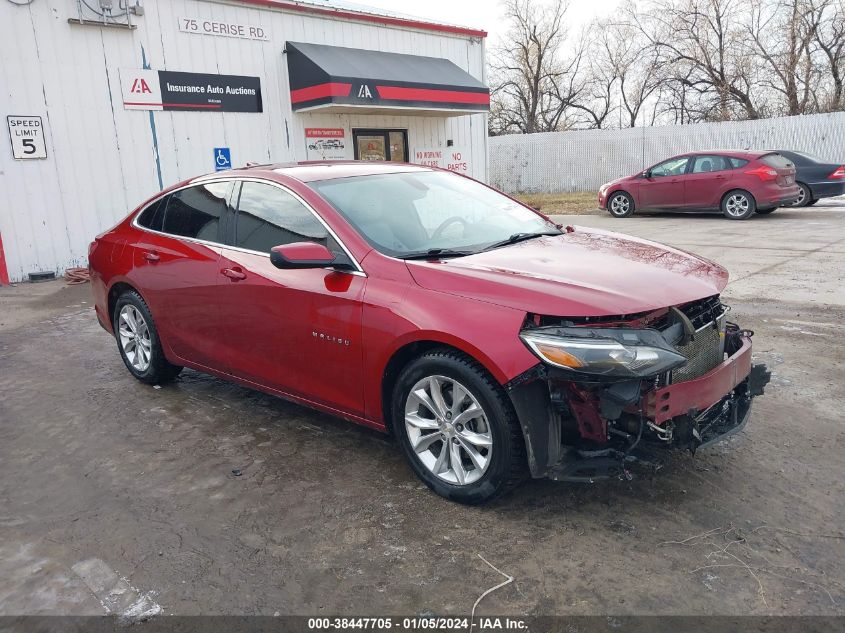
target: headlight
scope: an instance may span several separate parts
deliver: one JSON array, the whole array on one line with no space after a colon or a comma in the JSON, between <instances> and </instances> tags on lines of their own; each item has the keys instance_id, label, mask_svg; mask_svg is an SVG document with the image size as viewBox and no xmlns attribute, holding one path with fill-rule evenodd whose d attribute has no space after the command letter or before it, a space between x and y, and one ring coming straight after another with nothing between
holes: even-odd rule
<instances>
[{"instance_id":1,"label":"headlight","mask_svg":"<svg viewBox=\"0 0 845 633\"><path fill-rule=\"evenodd\" d=\"M541 360L553 366L580 373L619 378L632 378L652 376L680 366L686 362L686 358L668 343L657 330L647 329L568 327L548 327L522 331L519 336Z\"/></svg>"}]
</instances>

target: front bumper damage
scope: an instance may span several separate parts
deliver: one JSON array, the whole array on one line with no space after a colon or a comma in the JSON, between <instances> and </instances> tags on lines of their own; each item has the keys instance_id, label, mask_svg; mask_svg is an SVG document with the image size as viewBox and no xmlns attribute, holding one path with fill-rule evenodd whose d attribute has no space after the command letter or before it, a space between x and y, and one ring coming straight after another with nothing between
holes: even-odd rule
<instances>
[{"instance_id":1,"label":"front bumper damage","mask_svg":"<svg viewBox=\"0 0 845 633\"><path fill-rule=\"evenodd\" d=\"M567 481L589 481L616 476L631 477L631 470L642 467L656 470L665 459L668 449L696 451L712 445L740 431L748 422L754 397L761 395L771 376L764 365L751 363L752 333L729 324L725 332L724 360L698 377L677 382L655 377L646 380L606 382L574 381L571 373L541 363L509 383L507 388L522 426L532 477Z\"/></svg>"}]
</instances>

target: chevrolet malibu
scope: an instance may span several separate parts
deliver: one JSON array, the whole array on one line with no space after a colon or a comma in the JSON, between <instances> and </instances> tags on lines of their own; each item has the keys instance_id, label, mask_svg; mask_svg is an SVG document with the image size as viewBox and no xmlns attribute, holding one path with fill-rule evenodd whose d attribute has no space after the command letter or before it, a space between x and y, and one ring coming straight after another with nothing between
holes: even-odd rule
<instances>
[{"instance_id":1,"label":"chevrolet malibu","mask_svg":"<svg viewBox=\"0 0 845 633\"><path fill-rule=\"evenodd\" d=\"M256 166L188 180L156 195L91 244L89 258L97 318L114 339L127 370L138 380L153 385L175 379L186 366L393 434L415 473L436 493L462 503L482 503L503 494L528 476L572 481L627 475L635 468L652 466L668 449L697 450L738 431L749 418L751 402L769 380L765 367L751 363L751 332L731 322L720 297L728 273L715 263L667 246L599 230L562 226L486 185L449 172L414 165L351 162Z\"/></svg>"}]
</instances>

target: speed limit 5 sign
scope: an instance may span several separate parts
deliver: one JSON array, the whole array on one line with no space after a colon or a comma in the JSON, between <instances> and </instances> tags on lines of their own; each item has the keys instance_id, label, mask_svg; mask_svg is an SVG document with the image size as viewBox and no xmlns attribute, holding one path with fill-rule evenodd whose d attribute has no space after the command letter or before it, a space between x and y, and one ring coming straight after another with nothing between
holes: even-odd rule
<instances>
[{"instance_id":1,"label":"speed limit 5 sign","mask_svg":"<svg viewBox=\"0 0 845 633\"><path fill-rule=\"evenodd\" d=\"M28 116L8 115L7 120L14 159L43 159L47 157L46 145L41 116Z\"/></svg>"}]
</instances>

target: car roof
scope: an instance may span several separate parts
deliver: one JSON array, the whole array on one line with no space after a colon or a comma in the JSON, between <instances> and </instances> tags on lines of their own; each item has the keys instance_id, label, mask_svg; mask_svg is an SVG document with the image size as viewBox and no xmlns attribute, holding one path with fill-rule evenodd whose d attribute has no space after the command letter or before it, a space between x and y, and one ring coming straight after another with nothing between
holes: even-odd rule
<instances>
[{"instance_id":1,"label":"car roof","mask_svg":"<svg viewBox=\"0 0 845 633\"><path fill-rule=\"evenodd\" d=\"M292 163L278 163L258 165L252 165L231 171L243 176L254 175L270 176L274 174L289 177L304 183L323 180L361 176L409 172L426 172L435 170L429 167L414 164L382 161L304 161ZM217 176L221 175L218 171Z\"/></svg>"},{"instance_id":2,"label":"car roof","mask_svg":"<svg viewBox=\"0 0 845 633\"><path fill-rule=\"evenodd\" d=\"M708 150L698 150L685 153L678 156L720 155L724 155L747 158L757 158L774 152L770 150L751 150L729 149L712 149Z\"/></svg>"}]
</instances>

